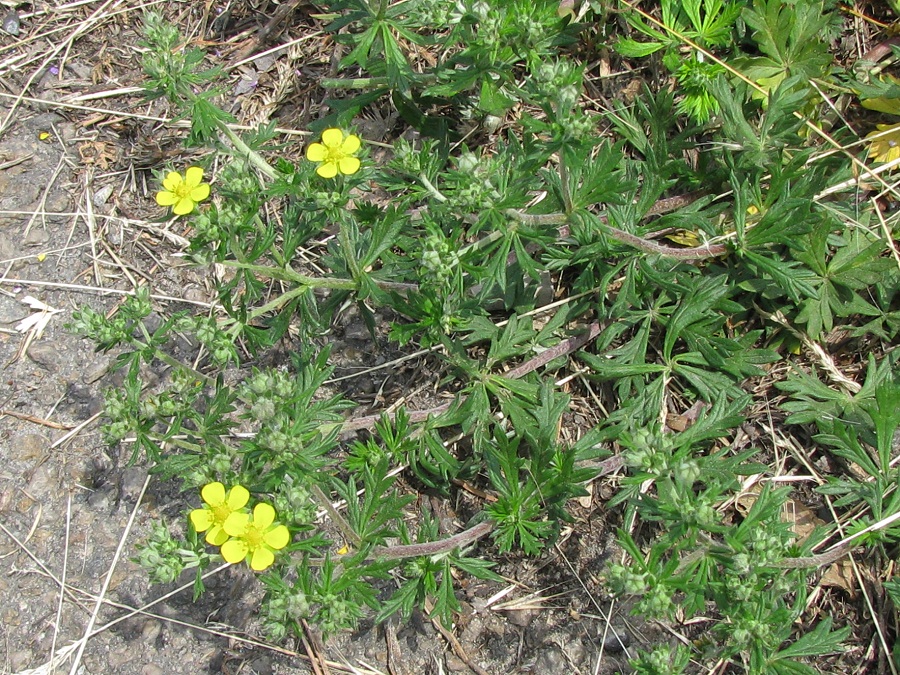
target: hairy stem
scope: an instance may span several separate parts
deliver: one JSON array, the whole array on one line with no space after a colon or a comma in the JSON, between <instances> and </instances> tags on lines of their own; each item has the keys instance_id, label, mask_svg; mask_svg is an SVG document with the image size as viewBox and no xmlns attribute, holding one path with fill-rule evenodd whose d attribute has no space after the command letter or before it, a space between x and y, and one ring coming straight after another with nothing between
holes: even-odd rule
<instances>
[{"instance_id":1,"label":"hairy stem","mask_svg":"<svg viewBox=\"0 0 900 675\"><path fill-rule=\"evenodd\" d=\"M223 133L238 152L243 154L249 161L265 175L272 180L276 179L278 174L275 169L264 160L257 152L253 150L242 140L238 134L223 123L219 125Z\"/></svg>"}]
</instances>

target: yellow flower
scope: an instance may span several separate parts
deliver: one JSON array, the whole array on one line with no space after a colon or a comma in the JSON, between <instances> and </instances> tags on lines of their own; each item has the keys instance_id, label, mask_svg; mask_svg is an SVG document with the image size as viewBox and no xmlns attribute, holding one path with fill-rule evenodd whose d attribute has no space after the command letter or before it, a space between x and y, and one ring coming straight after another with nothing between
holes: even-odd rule
<instances>
[{"instance_id":1,"label":"yellow flower","mask_svg":"<svg viewBox=\"0 0 900 675\"><path fill-rule=\"evenodd\" d=\"M900 124L888 125L883 125L879 124L876 131L869 133L866 138L871 139L870 150L870 155L874 161L885 162L890 162L900 158Z\"/></svg>"},{"instance_id":2,"label":"yellow flower","mask_svg":"<svg viewBox=\"0 0 900 675\"><path fill-rule=\"evenodd\" d=\"M306 157L309 161L321 163L316 171L318 175L324 178L332 178L339 174L349 175L357 172L360 167L360 160L353 156L360 148L360 140L356 135L350 134L345 136L342 130L335 128L329 128L322 133L322 143L311 143L306 150Z\"/></svg>"},{"instance_id":3,"label":"yellow flower","mask_svg":"<svg viewBox=\"0 0 900 675\"><path fill-rule=\"evenodd\" d=\"M201 167L193 166L187 169L184 176L177 172L169 172L163 181L163 190L156 193L156 202L161 206L172 206L175 215L186 215L193 211L197 203L206 199L210 193L210 187L208 183L202 183L203 171Z\"/></svg>"},{"instance_id":4,"label":"yellow flower","mask_svg":"<svg viewBox=\"0 0 900 675\"><path fill-rule=\"evenodd\" d=\"M275 551L283 548L290 542L290 535L287 526L273 524L275 519L275 510L270 504L260 503L255 506L252 517L246 513L232 513L225 522L224 531L233 538L221 545L221 554L226 561L233 564L247 559L252 569L260 572L273 564Z\"/></svg>"},{"instance_id":5,"label":"yellow flower","mask_svg":"<svg viewBox=\"0 0 900 675\"><path fill-rule=\"evenodd\" d=\"M234 486L226 493L224 485L218 481L202 487L201 494L206 506L193 510L190 514L190 520L198 532L208 531L205 540L212 545L220 546L226 542L229 536L223 528L224 523L233 514L246 506L250 496L249 492L243 487L239 485Z\"/></svg>"}]
</instances>

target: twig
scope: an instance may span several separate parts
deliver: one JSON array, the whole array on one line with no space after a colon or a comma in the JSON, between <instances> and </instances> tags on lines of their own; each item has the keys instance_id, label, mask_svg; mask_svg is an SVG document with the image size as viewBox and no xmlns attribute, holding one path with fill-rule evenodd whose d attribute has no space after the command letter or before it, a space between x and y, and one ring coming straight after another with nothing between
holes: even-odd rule
<instances>
[{"instance_id":1,"label":"twig","mask_svg":"<svg viewBox=\"0 0 900 675\"><path fill-rule=\"evenodd\" d=\"M13 417L25 421L55 429L64 430L69 430L74 427L71 425L67 425L51 421L31 415L21 413L14 411L4 409L0 409L0 417L5 416Z\"/></svg>"}]
</instances>

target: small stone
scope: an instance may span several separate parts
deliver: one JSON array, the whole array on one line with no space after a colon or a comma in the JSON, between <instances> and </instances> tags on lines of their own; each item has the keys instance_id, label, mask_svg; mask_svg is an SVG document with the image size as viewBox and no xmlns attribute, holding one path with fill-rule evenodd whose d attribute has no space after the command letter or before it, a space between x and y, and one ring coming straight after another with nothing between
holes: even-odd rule
<instances>
[{"instance_id":1,"label":"small stone","mask_svg":"<svg viewBox=\"0 0 900 675\"><path fill-rule=\"evenodd\" d=\"M363 321L359 320L360 321L355 321L347 325L344 330L344 338L348 340L367 341L371 341L371 334Z\"/></svg>"},{"instance_id":2,"label":"small stone","mask_svg":"<svg viewBox=\"0 0 900 675\"><path fill-rule=\"evenodd\" d=\"M259 675L272 675L274 672L271 659L266 656L261 656L245 664L250 668L250 672L256 673Z\"/></svg>"},{"instance_id":3,"label":"small stone","mask_svg":"<svg viewBox=\"0 0 900 675\"><path fill-rule=\"evenodd\" d=\"M451 672L467 672L470 670L467 664L453 654L447 654L445 658L446 667Z\"/></svg>"},{"instance_id":4,"label":"small stone","mask_svg":"<svg viewBox=\"0 0 900 675\"><path fill-rule=\"evenodd\" d=\"M523 627L529 626L537 614L535 610L531 609L514 609L507 612L509 622L516 626Z\"/></svg>"},{"instance_id":5,"label":"small stone","mask_svg":"<svg viewBox=\"0 0 900 675\"><path fill-rule=\"evenodd\" d=\"M160 622L155 620L148 620L143 625L141 629L141 635L143 640L148 643L154 643L160 635L162 626Z\"/></svg>"},{"instance_id":6,"label":"small stone","mask_svg":"<svg viewBox=\"0 0 900 675\"><path fill-rule=\"evenodd\" d=\"M19 614L15 609L7 608L0 613L0 618L5 625L10 626L19 626L21 622Z\"/></svg>"},{"instance_id":7,"label":"small stone","mask_svg":"<svg viewBox=\"0 0 900 675\"><path fill-rule=\"evenodd\" d=\"M55 372L58 368L60 360L60 354L56 346L48 342L32 342L28 349L28 357L34 362L43 368L51 372Z\"/></svg>"},{"instance_id":8,"label":"small stone","mask_svg":"<svg viewBox=\"0 0 900 675\"><path fill-rule=\"evenodd\" d=\"M607 632L605 638L601 633L600 637L603 638L603 650L611 654L617 654L622 652L629 646L631 641L629 633L624 631L617 631L611 627Z\"/></svg>"},{"instance_id":9,"label":"small stone","mask_svg":"<svg viewBox=\"0 0 900 675\"><path fill-rule=\"evenodd\" d=\"M163 669L153 663L149 663L144 665L141 669L141 675L164 675Z\"/></svg>"},{"instance_id":10,"label":"small stone","mask_svg":"<svg viewBox=\"0 0 900 675\"><path fill-rule=\"evenodd\" d=\"M109 360L105 359L101 359L100 363L87 368L81 380L88 385L97 381L107 374L110 364Z\"/></svg>"},{"instance_id":11,"label":"small stone","mask_svg":"<svg viewBox=\"0 0 900 675\"><path fill-rule=\"evenodd\" d=\"M64 213L70 210L71 200L68 194L63 191L53 191L48 196L45 205L46 210L51 213Z\"/></svg>"},{"instance_id":12,"label":"small stone","mask_svg":"<svg viewBox=\"0 0 900 675\"><path fill-rule=\"evenodd\" d=\"M25 237L24 242L26 246L38 246L46 244L49 240L49 233L42 228L36 227L31 229Z\"/></svg>"},{"instance_id":13,"label":"small stone","mask_svg":"<svg viewBox=\"0 0 900 675\"><path fill-rule=\"evenodd\" d=\"M564 655L560 649L554 646L549 645L540 651L535 661L533 671L537 673L561 673L568 672L567 663Z\"/></svg>"},{"instance_id":14,"label":"small stone","mask_svg":"<svg viewBox=\"0 0 900 675\"><path fill-rule=\"evenodd\" d=\"M17 322L28 316L28 310L26 306L17 302L13 299L5 296L0 296L0 324L12 324ZM0 253L0 260L4 259L1 251Z\"/></svg>"},{"instance_id":15,"label":"small stone","mask_svg":"<svg viewBox=\"0 0 900 675\"><path fill-rule=\"evenodd\" d=\"M114 189L112 185L107 185L100 188L94 192L92 199L93 204L97 207L100 207L107 202Z\"/></svg>"},{"instance_id":16,"label":"small stone","mask_svg":"<svg viewBox=\"0 0 900 675\"><path fill-rule=\"evenodd\" d=\"M12 236L7 234L0 230L0 261L9 261L20 256L18 256L16 247L13 242ZM1 226L4 223L0 223ZM23 261L17 261L21 263Z\"/></svg>"},{"instance_id":17,"label":"small stone","mask_svg":"<svg viewBox=\"0 0 900 675\"><path fill-rule=\"evenodd\" d=\"M34 471L27 485L26 490L31 496L40 501L42 497L47 497L54 493L58 490L58 479L54 473L53 466L50 462L42 462Z\"/></svg>"}]
</instances>

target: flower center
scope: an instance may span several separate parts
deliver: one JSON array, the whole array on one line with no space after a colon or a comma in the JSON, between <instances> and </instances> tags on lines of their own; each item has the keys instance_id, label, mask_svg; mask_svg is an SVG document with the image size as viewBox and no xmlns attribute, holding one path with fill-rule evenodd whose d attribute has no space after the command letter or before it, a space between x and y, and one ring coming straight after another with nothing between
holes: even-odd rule
<instances>
[{"instance_id":1,"label":"flower center","mask_svg":"<svg viewBox=\"0 0 900 675\"><path fill-rule=\"evenodd\" d=\"M182 181L172 192L180 199L188 198L192 190L186 181Z\"/></svg>"},{"instance_id":2,"label":"flower center","mask_svg":"<svg viewBox=\"0 0 900 675\"><path fill-rule=\"evenodd\" d=\"M211 508L212 512L217 523L222 524L227 519L231 512L231 510L226 503L224 503Z\"/></svg>"},{"instance_id":3,"label":"flower center","mask_svg":"<svg viewBox=\"0 0 900 675\"><path fill-rule=\"evenodd\" d=\"M262 546L264 542L264 533L258 528L251 525L247 529L243 537L250 551L254 551Z\"/></svg>"},{"instance_id":4,"label":"flower center","mask_svg":"<svg viewBox=\"0 0 900 675\"><path fill-rule=\"evenodd\" d=\"M345 154L340 147L330 147L332 148L327 148L325 160L325 163L338 163L344 158Z\"/></svg>"}]
</instances>

